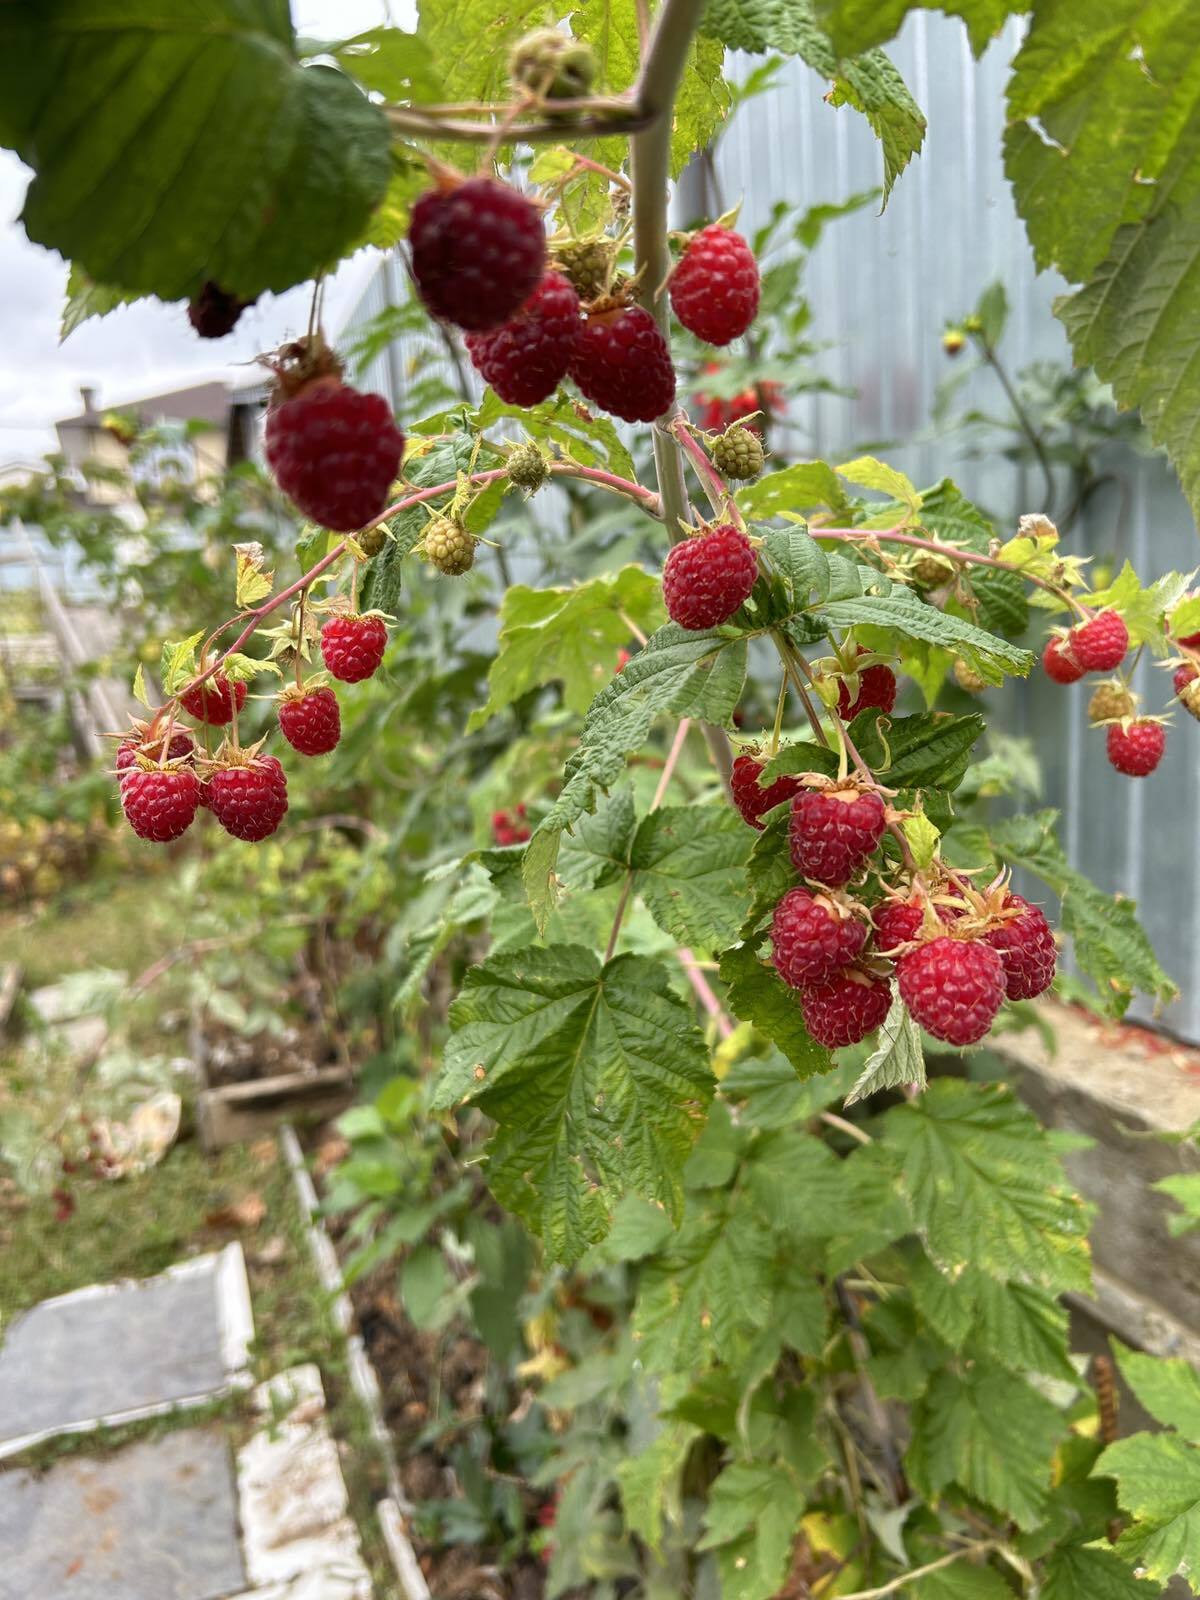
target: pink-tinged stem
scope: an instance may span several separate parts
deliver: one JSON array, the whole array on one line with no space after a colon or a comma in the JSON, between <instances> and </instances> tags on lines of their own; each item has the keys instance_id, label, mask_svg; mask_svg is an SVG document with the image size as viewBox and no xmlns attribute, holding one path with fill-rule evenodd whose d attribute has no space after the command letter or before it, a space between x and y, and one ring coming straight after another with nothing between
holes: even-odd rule
<instances>
[{"instance_id":1,"label":"pink-tinged stem","mask_svg":"<svg viewBox=\"0 0 1200 1600\"><path fill-rule=\"evenodd\" d=\"M652 516L661 520L662 512L660 497L657 493L632 481L600 469L586 467L570 462L555 462L550 469L552 475L572 477L604 487L621 494L634 501Z\"/></svg>"},{"instance_id":2,"label":"pink-tinged stem","mask_svg":"<svg viewBox=\"0 0 1200 1600\"><path fill-rule=\"evenodd\" d=\"M731 493L707 454L691 431L686 418L681 412L672 421L670 430L676 441L691 461L716 515L726 517L741 527L742 519Z\"/></svg>"},{"instance_id":3,"label":"pink-tinged stem","mask_svg":"<svg viewBox=\"0 0 1200 1600\"><path fill-rule=\"evenodd\" d=\"M712 1019L722 1039L728 1039L734 1031L734 1026L724 1011L705 975L696 962L693 952L688 947L681 947L674 954L704 1009Z\"/></svg>"}]
</instances>

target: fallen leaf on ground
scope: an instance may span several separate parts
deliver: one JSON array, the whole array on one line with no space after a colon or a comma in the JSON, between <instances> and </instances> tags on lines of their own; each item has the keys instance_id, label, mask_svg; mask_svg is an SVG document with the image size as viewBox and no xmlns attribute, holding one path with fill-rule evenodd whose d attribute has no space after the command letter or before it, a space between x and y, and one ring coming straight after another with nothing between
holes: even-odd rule
<instances>
[{"instance_id":1,"label":"fallen leaf on ground","mask_svg":"<svg viewBox=\"0 0 1200 1600\"><path fill-rule=\"evenodd\" d=\"M255 1229L266 1216L266 1205L261 1195L252 1190L240 1199L207 1214L204 1220L209 1227L219 1228Z\"/></svg>"}]
</instances>

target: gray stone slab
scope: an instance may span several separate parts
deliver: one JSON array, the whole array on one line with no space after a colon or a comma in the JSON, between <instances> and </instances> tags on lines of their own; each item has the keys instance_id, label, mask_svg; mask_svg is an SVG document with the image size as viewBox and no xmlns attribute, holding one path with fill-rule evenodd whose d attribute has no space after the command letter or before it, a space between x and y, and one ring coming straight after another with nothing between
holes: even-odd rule
<instances>
[{"instance_id":1,"label":"gray stone slab","mask_svg":"<svg viewBox=\"0 0 1200 1600\"><path fill-rule=\"evenodd\" d=\"M154 1279L90 1288L43 1303L12 1323L0 1348L0 1454L13 1452L18 1443L107 1421L123 1420L219 1393L244 1361L245 1340L250 1334L247 1311L240 1327L237 1285L245 1282L240 1250L196 1259Z\"/></svg>"},{"instance_id":2,"label":"gray stone slab","mask_svg":"<svg viewBox=\"0 0 1200 1600\"><path fill-rule=\"evenodd\" d=\"M0 1600L217 1600L243 1592L246 1580L238 1544L236 1494L228 1447L220 1429L186 1429L134 1445L107 1459L66 1458L42 1476L16 1470L0 1471Z\"/></svg>"}]
</instances>

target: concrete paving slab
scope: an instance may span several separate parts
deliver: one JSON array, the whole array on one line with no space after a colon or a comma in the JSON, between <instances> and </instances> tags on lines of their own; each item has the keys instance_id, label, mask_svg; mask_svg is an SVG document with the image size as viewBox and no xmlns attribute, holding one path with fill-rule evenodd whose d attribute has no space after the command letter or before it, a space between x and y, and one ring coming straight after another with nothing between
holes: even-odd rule
<instances>
[{"instance_id":1,"label":"concrete paving slab","mask_svg":"<svg viewBox=\"0 0 1200 1600\"><path fill-rule=\"evenodd\" d=\"M220 1600L245 1590L246 1580L237 1538L237 1503L228 1446L220 1428L185 1429L133 1445L102 1461L72 1456L41 1475L12 1470L0 1472L0 1600Z\"/></svg>"},{"instance_id":2,"label":"concrete paving slab","mask_svg":"<svg viewBox=\"0 0 1200 1600\"><path fill-rule=\"evenodd\" d=\"M241 1245L233 1244L221 1252L186 1262L149 1281L92 1286L42 1303L10 1324L0 1350L0 1458L49 1437L144 1417L202 1401L228 1390L244 1371L253 1330Z\"/></svg>"}]
</instances>

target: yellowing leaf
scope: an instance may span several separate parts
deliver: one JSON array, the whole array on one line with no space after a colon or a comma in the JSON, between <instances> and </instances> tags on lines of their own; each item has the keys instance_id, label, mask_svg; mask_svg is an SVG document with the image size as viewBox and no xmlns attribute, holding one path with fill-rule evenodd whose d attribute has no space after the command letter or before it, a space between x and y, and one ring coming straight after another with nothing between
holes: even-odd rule
<instances>
[{"instance_id":1,"label":"yellowing leaf","mask_svg":"<svg viewBox=\"0 0 1200 1600\"><path fill-rule=\"evenodd\" d=\"M270 594L274 580L274 573L263 571L264 553L261 543L253 542L234 546L236 557L236 602L240 610L248 609L256 605Z\"/></svg>"}]
</instances>

